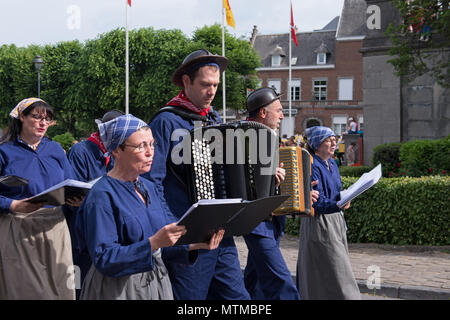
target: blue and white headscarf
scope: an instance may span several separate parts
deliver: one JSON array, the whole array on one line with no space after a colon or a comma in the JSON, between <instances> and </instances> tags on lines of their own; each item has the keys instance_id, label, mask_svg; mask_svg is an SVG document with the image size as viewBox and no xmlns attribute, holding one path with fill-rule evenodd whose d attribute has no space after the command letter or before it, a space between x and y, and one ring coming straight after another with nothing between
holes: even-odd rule
<instances>
[{"instance_id":1,"label":"blue and white headscarf","mask_svg":"<svg viewBox=\"0 0 450 320\"><path fill-rule=\"evenodd\" d=\"M308 145L315 151L317 150L324 140L331 136L336 136L336 134L330 128L322 126L316 126L308 128L305 131Z\"/></svg>"},{"instance_id":2,"label":"blue and white headscarf","mask_svg":"<svg viewBox=\"0 0 450 320\"><path fill-rule=\"evenodd\" d=\"M109 155L114 150L120 145L125 142L128 137L139 129L147 125L145 122L138 118L137 118L130 114L126 114L115 118L107 122L103 123L96 121L98 126L99 130L100 137Z\"/></svg>"}]
</instances>

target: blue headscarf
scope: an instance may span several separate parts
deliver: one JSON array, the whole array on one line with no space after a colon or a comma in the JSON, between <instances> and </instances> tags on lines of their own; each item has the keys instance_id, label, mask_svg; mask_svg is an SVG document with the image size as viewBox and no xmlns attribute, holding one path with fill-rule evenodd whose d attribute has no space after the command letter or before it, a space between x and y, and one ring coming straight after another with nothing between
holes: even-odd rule
<instances>
[{"instance_id":1,"label":"blue headscarf","mask_svg":"<svg viewBox=\"0 0 450 320\"><path fill-rule=\"evenodd\" d=\"M103 123L100 121L96 121L99 129L100 137L109 155L114 150L120 145L125 142L128 137L139 129L147 125L145 122L138 118L137 118L130 114L126 114L115 118L107 122Z\"/></svg>"},{"instance_id":2,"label":"blue headscarf","mask_svg":"<svg viewBox=\"0 0 450 320\"><path fill-rule=\"evenodd\" d=\"M330 128L322 126L316 126L308 128L305 131L308 145L315 151L317 150L324 140L331 136L336 136L336 134Z\"/></svg>"}]
</instances>

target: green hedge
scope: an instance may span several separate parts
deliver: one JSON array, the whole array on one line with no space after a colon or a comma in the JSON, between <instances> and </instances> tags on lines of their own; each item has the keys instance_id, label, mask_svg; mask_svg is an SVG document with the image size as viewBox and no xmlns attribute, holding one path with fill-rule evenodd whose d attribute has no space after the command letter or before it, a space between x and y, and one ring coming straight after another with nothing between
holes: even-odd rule
<instances>
[{"instance_id":1,"label":"green hedge","mask_svg":"<svg viewBox=\"0 0 450 320\"><path fill-rule=\"evenodd\" d=\"M400 157L401 167L400 172L408 176L413 176L417 177L427 175L447 175L450 170L450 136L443 139L429 140L417 140L404 143L400 149L399 159Z\"/></svg>"},{"instance_id":2,"label":"green hedge","mask_svg":"<svg viewBox=\"0 0 450 320\"><path fill-rule=\"evenodd\" d=\"M382 164L383 177L393 177L406 176L415 177L437 175L448 175L450 171L450 135L442 139L426 140L417 140L400 143L388 143L380 145L374 148L374 152L372 160L373 165Z\"/></svg>"},{"instance_id":3,"label":"green hedge","mask_svg":"<svg viewBox=\"0 0 450 320\"><path fill-rule=\"evenodd\" d=\"M377 146L373 149L373 153L372 162L374 166L378 165L380 162L382 165L382 172L384 177L390 177L395 176L399 174L400 166L401 165L399 155L402 144L397 142L393 143L389 143L383 144Z\"/></svg>"},{"instance_id":4,"label":"green hedge","mask_svg":"<svg viewBox=\"0 0 450 320\"><path fill-rule=\"evenodd\" d=\"M387 179L383 178L373 187L353 200L349 209L345 211L346 220L348 227L347 234L349 243L373 243L399 245L450 245L450 176L428 176L428 177L414 178L407 177ZM293 219L287 219L286 233L298 235L299 225L299 218ZM348 187L358 179L350 177L342 177L343 189Z\"/></svg>"},{"instance_id":5,"label":"green hedge","mask_svg":"<svg viewBox=\"0 0 450 320\"><path fill-rule=\"evenodd\" d=\"M372 167L368 166L359 166L355 167L351 166L341 166L340 165L339 170L341 176L354 177L359 177L365 173L368 172L373 169Z\"/></svg>"},{"instance_id":6,"label":"green hedge","mask_svg":"<svg viewBox=\"0 0 450 320\"><path fill-rule=\"evenodd\" d=\"M58 135L56 135L51 139L54 141L58 142L66 152L70 149L69 148L73 145L75 139L74 138L71 133L67 132L66 133Z\"/></svg>"}]
</instances>

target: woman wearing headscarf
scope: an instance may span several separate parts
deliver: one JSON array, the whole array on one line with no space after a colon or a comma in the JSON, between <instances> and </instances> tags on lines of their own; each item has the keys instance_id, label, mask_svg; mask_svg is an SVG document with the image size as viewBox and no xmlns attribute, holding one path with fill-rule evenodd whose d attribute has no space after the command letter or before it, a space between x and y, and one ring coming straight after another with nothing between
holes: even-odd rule
<instances>
[{"instance_id":1,"label":"woman wearing headscarf","mask_svg":"<svg viewBox=\"0 0 450 320\"><path fill-rule=\"evenodd\" d=\"M29 198L67 179L74 179L74 173L61 146L45 137L46 132L54 117L54 111L49 104L39 98L27 98L18 103L10 113L11 121L8 131L0 140L0 176L14 175L28 180L28 184L20 186L10 186L0 185L0 299L74 299L75 295L73 273L74 269L73 264L69 231L61 207L44 207L45 203L30 203ZM75 199L67 203L77 206L81 199Z\"/></svg>"},{"instance_id":2,"label":"woman wearing headscarf","mask_svg":"<svg viewBox=\"0 0 450 320\"><path fill-rule=\"evenodd\" d=\"M332 157L336 146L336 134L328 127L316 126L306 129L307 142L309 151L313 154L313 160L311 180L318 180L318 184L314 187L319 193L319 199L313 204L315 215L311 217L306 217L301 219L299 251L297 267L297 284L301 299L360 299L360 293L352 269L348 251L346 232L347 229L342 209L349 209L350 202L343 208L338 207L337 203L340 199L340 192L342 188L341 180L338 168Z\"/></svg>"},{"instance_id":3,"label":"woman wearing headscarf","mask_svg":"<svg viewBox=\"0 0 450 320\"><path fill-rule=\"evenodd\" d=\"M155 142L150 128L140 119L128 114L103 123L98 123L100 137L106 149L114 157L114 167L93 186L80 209L83 213L77 215L77 228L93 262L82 285L80 299L145 299L162 300L173 299L172 289L165 263L176 263L191 264L195 262L197 255L197 249L216 249L223 236L223 229L214 234L209 243L200 243L182 246L173 246L186 231L185 227L170 222L164 213L153 183L139 175L150 171L153 159Z\"/></svg>"}]
</instances>

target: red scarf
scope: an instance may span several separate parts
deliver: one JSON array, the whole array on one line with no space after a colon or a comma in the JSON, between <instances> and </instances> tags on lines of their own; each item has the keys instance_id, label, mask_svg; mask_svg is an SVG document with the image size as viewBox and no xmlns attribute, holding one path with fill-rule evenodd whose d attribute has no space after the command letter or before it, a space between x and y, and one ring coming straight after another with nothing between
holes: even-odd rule
<instances>
[{"instance_id":1,"label":"red scarf","mask_svg":"<svg viewBox=\"0 0 450 320\"><path fill-rule=\"evenodd\" d=\"M199 107L195 106L186 96L183 91L182 89L179 94L167 103L167 106L176 106L181 107L188 110L200 115L205 116L207 115L210 109L210 106L206 109Z\"/></svg>"},{"instance_id":2,"label":"red scarf","mask_svg":"<svg viewBox=\"0 0 450 320\"><path fill-rule=\"evenodd\" d=\"M93 132L95 133L92 133L88 140L96 144L102 152L103 154L107 153L107 151L100 138L98 132ZM105 166L107 167L110 160L110 156L107 156L105 159Z\"/></svg>"}]
</instances>

